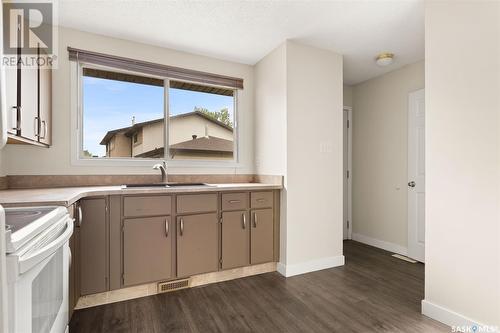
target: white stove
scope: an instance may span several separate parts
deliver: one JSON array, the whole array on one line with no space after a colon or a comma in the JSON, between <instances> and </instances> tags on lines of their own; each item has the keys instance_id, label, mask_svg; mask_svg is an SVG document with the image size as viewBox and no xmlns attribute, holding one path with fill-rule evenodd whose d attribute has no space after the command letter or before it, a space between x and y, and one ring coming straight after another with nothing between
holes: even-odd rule
<instances>
[{"instance_id":1,"label":"white stove","mask_svg":"<svg viewBox=\"0 0 500 333\"><path fill-rule=\"evenodd\" d=\"M65 207L44 207L5 208L5 216L6 262L8 298L8 332L19 333L45 332L50 333L62 333L67 330L68 318L68 276L71 257L68 242L73 230L73 222Z\"/></svg>"},{"instance_id":2,"label":"white stove","mask_svg":"<svg viewBox=\"0 0 500 333\"><path fill-rule=\"evenodd\" d=\"M51 207L17 208L9 208L5 209L5 213L6 223L5 227L6 235L6 249L7 253L13 253L21 248L25 244L41 232L45 230L58 221L63 217L68 214L66 209L62 207Z\"/></svg>"}]
</instances>

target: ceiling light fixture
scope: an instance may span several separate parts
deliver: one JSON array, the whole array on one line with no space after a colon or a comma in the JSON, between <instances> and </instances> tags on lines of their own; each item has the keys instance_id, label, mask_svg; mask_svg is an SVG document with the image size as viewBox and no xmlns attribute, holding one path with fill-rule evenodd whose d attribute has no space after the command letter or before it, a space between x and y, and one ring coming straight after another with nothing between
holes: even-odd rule
<instances>
[{"instance_id":1,"label":"ceiling light fixture","mask_svg":"<svg viewBox=\"0 0 500 333\"><path fill-rule=\"evenodd\" d=\"M384 53L380 53L376 58L376 63L377 65L382 67L387 66L393 63L394 54L393 53L385 52Z\"/></svg>"}]
</instances>

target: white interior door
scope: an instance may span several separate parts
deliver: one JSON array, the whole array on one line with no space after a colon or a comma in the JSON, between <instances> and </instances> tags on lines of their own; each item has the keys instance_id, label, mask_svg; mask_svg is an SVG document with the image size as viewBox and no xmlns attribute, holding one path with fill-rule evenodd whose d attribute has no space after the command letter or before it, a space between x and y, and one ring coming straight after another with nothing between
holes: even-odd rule
<instances>
[{"instance_id":1,"label":"white interior door","mask_svg":"<svg viewBox=\"0 0 500 333\"><path fill-rule=\"evenodd\" d=\"M409 93L408 124L408 256L421 262L425 262L425 98L424 89Z\"/></svg>"}]
</instances>

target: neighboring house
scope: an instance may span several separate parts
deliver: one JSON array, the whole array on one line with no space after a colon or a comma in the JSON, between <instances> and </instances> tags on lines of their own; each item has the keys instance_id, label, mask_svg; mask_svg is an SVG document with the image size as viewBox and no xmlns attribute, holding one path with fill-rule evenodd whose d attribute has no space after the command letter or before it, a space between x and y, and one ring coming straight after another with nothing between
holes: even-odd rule
<instances>
[{"instance_id":1,"label":"neighboring house","mask_svg":"<svg viewBox=\"0 0 500 333\"><path fill-rule=\"evenodd\" d=\"M178 159L232 159L234 147L233 140L233 128L199 111L195 111L170 117L170 130L169 135L170 157ZM108 131L100 143L102 145L106 145L106 157L142 157L146 158L164 157L163 118L153 120L134 124L128 127Z\"/></svg>"}]
</instances>

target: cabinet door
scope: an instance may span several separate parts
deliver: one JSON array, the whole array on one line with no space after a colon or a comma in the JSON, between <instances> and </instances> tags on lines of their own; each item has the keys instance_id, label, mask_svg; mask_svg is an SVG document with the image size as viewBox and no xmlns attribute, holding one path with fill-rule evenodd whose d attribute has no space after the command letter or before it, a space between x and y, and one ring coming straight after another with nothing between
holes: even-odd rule
<instances>
[{"instance_id":1,"label":"cabinet door","mask_svg":"<svg viewBox=\"0 0 500 333\"><path fill-rule=\"evenodd\" d=\"M222 216L222 269L228 269L237 267L248 266L250 259L250 222L248 216L248 212L244 211L238 211L234 212L225 212Z\"/></svg>"},{"instance_id":2,"label":"cabinet door","mask_svg":"<svg viewBox=\"0 0 500 333\"><path fill-rule=\"evenodd\" d=\"M52 144L51 143L52 130L51 126L52 122L51 116L52 102L52 73L50 69L40 69L40 80L39 87L40 94L39 98L40 102L39 108L40 110L40 126L39 141L48 145Z\"/></svg>"},{"instance_id":3,"label":"cabinet door","mask_svg":"<svg viewBox=\"0 0 500 333\"><path fill-rule=\"evenodd\" d=\"M177 263L178 277L184 277L207 272L218 271L218 223L217 214L212 213L210 214L204 214L185 216L181 216L177 218Z\"/></svg>"},{"instance_id":4,"label":"cabinet door","mask_svg":"<svg viewBox=\"0 0 500 333\"><path fill-rule=\"evenodd\" d=\"M171 252L171 245L172 237L169 217L154 217L150 218L137 218L124 220L123 243L123 284L126 286L162 280L172 277L171 267L172 263Z\"/></svg>"},{"instance_id":5,"label":"cabinet door","mask_svg":"<svg viewBox=\"0 0 500 333\"><path fill-rule=\"evenodd\" d=\"M251 264L255 264L269 262L273 262L273 209L262 209L260 210L254 210L252 213L251 242Z\"/></svg>"},{"instance_id":6,"label":"cabinet door","mask_svg":"<svg viewBox=\"0 0 500 333\"><path fill-rule=\"evenodd\" d=\"M8 133L16 135L17 133L16 129L20 124L18 126L17 121L18 118L17 113L18 113L17 108L17 68L7 67L5 69L5 76L6 84L5 82L6 98L7 126Z\"/></svg>"},{"instance_id":7,"label":"cabinet door","mask_svg":"<svg viewBox=\"0 0 500 333\"><path fill-rule=\"evenodd\" d=\"M81 294L84 295L102 292L108 290L107 261L107 227L106 198L97 198L95 199L87 199L81 200L82 217L80 229L80 280Z\"/></svg>"},{"instance_id":8,"label":"cabinet door","mask_svg":"<svg viewBox=\"0 0 500 333\"><path fill-rule=\"evenodd\" d=\"M36 68L22 68L21 73L21 92L20 90L21 98L21 136L28 139L34 140L38 140L39 127L38 116L38 73Z\"/></svg>"}]
</instances>

